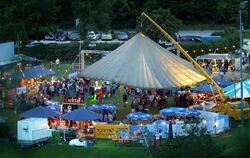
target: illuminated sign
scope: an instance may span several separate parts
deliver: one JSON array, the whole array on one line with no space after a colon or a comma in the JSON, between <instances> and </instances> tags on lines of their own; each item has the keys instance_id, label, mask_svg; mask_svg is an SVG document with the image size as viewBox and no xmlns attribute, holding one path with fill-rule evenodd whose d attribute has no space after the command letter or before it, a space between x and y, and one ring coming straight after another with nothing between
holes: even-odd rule
<instances>
[{"instance_id":1,"label":"illuminated sign","mask_svg":"<svg viewBox=\"0 0 250 158\"><path fill-rule=\"evenodd\" d=\"M83 104L84 103L84 99L83 98L71 97L65 97L64 99L64 103L70 103L79 104Z\"/></svg>"}]
</instances>

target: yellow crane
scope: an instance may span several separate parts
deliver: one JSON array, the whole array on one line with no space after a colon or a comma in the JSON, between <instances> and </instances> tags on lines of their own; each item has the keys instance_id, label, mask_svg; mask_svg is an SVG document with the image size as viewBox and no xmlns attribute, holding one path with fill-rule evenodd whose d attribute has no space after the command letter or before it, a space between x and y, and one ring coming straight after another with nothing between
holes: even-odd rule
<instances>
[{"instance_id":1,"label":"yellow crane","mask_svg":"<svg viewBox=\"0 0 250 158\"><path fill-rule=\"evenodd\" d=\"M160 26L150 17L145 13L144 12L140 15L143 16L144 16L157 28L164 36L166 38L171 42L172 42L177 49L188 59L201 74L206 78L208 82L214 86L224 102L226 99L226 97L224 93L218 84L209 76L195 60L180 46L166 31Z\"/></svg>"}]
</instances>

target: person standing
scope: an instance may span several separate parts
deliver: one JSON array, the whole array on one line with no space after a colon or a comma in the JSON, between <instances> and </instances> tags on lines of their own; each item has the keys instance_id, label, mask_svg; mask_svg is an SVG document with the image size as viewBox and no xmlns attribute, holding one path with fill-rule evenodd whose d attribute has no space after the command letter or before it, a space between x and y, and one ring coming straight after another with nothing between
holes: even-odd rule
<instances>
[{"instance_id":1,"label":"person standing","mask_svg":"<svg viewBox=\"0 0 250 158\"><path fill-rule=\"evenodd\" d=\"M51 84L49 88L51 97L54 97L55 88L53 84Z\"/></svg>"},{"instance_id":2,"label":"person standing","mask_svg":"<svg viewBox=\"0 0 250 158\"><path fill-rule=\"evenodd\" d=\"M108 122L111 123L113 122L113 117L111 113L109 111L108 114Z\"/></svg>"},{"instance_id":3,"label":"person standing","mask_svg":"<svg viewBox=\"0 0 250 158\"><path fill-rule=\"evenodd\" d=\"M123 103L124 107L126 107L128 99L128 97L126 93L124 93L123 96Z\"/></svg>"}]
</instances>

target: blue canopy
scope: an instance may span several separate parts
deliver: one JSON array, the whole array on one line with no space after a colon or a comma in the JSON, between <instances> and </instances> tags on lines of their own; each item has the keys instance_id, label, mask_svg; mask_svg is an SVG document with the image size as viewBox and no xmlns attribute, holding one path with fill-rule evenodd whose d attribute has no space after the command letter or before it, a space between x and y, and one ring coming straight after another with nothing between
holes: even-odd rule
<instances>
[{"instance_id":1,"label":"blue canopy","mask_svg":"<svg viewBox=\"0 0 250 158\"><path fill-rule=\"evenodd\" d=\"M235 83L231 85L224 88L223 87L223 91L227 91L225 92L233 90L238 89L242 86L239 85L242 83L238 82L236 83ZM243 82L243 89L245 87L249 88L250 86L250 80L246 80L244 81Z\"/></svg>"},{"instance_id":2,"label":"blue canopy","mask_svg":"<svg viewBox=\"0 0 250 158\"><path fill-rule=\"evenodd\" d=\"M224 87L229 86L235 83L232 82L224 79L219 79L217 80L216 81L216 82L219 86Z\"/></svg>"},{"instance_id":3,"label":"blue canopy","mask_svg":"<svg viewBox=\"0 0 250 158\"><path fill-rule=\"evenodd\" d=\"M62 104L60 102L52 100L48 100L44 102L45 105L50 106L60 106Z\"/></svg>"},{"instance_id":4,"label":"blue canopy","mask_svg":"<svg viewBox=\"0 0 250 158\"><path fill-rule=\"evenodd\" d=\"M59 106L54 105L51 105L46 107L47 108L54 111L61 112L61 107Z\"/></svg>"},{"instance_id":5,"label":"blue canopy","mask_svg":"<svg viewBox=\"0 0 250 158\"><path fill-rule=\"evenodd\" d=\"M168 125L168 121L164 120L158 120L152 123L157 126L163 126L166 125L164 126Z\"/></svg>"},{"instance_id":6,"label":"blue canopy","mask_svg":"<svg viewBox=\"0 0 250 158\"><path fill-rule=\"evenodd\" d=\"M174 115L181 116L197 116L201 113L200 112L194 109L179 108L177 107L170 107L172 108L167 108L160 110L160 114L166 116Z\"/></svg>"},{"instance_id":7,"label":"blue canopy","mask_svg":"<svg viewBox=\"0 0 250 158\"><path fill-rule=\"evenodd\" d=\"M241 86L240 82L238 82L223 89L223 91L226 91L225 95L229 96L231 98L240 98L241 96ZM243 97L245 98L249 98L250 96L250 80L245 80L247 81L243 81L243 88L242 86L243 92Z\"/></svg>"},{"instance_id":8,"label":"blue canopy","mask_svg":"<svg viewBox=\"0 0 250 158\"><path fill-rule=\"evenodd\" d=\"M204 85L200 85L196 87L195 91L200 92L216 92L216 89L210 84L202 84Z\"/></svg>"},{"instance_id":9,"label":"blue canopy","mask_svg":"<svg viewBox=\"0 0 250 158\"><path fill-rule=\"evenodd\" d=\"M112 104L104 104L100 105L93 105L88 107L88 109L93 110L105 110L114 111L118 108L114 105Z\"/></svg>"},{"instance_id":10,"label":"blue canopy","mask_svg":"<svg viewBox=\"0 0 250 158\"><path fill-rule=\"evenodd\" d=\"M103 109L113 111L114 111L118 108L114 105L112 104L102 104L101 107L102 105Z\"/></svg>"},{"instance_id":11,"label":"blue canopy","mask_svg":"<svg viewBox=\"0 0 250 158\"><path fill-rule=\"evenodd\" d=\"M37 107L36 107L30 110L26 111L22 113L21 114L20 116L25 118L29 118L33 117L38 118L49 118L58 117L59 115L58 113L50 109L40 106L39 106Z\"/></svg>"},{"instance_id":12,"label":"blue canopy","mask_svg":"<svg viewBox=\"0 0 250 158\"><path fill-rule=\"evenodd\" d=\"M94 110L92 111L97 110L103 110L103 107L99 105L94 105L96 104L89 106L88 109L90 110Z\"/></svg>"},{"instance_id":13,"label":"blue canopy","mask_svg":"<svg viewBox=\"0 0 250 158\"><path fill-rule=\"evenodd\" d=\"M101 115L94 112L88 109L82 108L78 109L77 109L67 113L63 114L61 118L67 120L79 121L96 120L101 119L102 117Z\"/></svg>"},{"instance_id":14,"label":"blue canopy","mask_svg":"<svg viewBox=\"0 0 250 158\"><path fill-rule=\"evenodd\" d=\"M23 71L21 74L24 78L29 79L36 78L41 76L54 75L55 73L54 71L47 69L43 66L41 65L37 66L35 66Z\"/></svg>"},{"instance_id":15,"label":"blue canopy","mask_svg":"<svg viewBox=\"0 0 250 158\"><path fill-rule=\"evenodd\" d=\"M43 103L47 106L45 107L54 111L61 112L61 103L57 101L52 100L48 100Z\"/></svg>"},{"instance_id":16,"label":"blue canopy","mask_svg":"<svg viewBox=\"0 0 250 158\"><path fill-rule=\"evenodd\" d=\"M140 112L135 112L137 113L131 113L127 115L127 118L130 120L145 121L154 119L153 118L153 116L152 115Z\"/></svg>"}]
</instances>

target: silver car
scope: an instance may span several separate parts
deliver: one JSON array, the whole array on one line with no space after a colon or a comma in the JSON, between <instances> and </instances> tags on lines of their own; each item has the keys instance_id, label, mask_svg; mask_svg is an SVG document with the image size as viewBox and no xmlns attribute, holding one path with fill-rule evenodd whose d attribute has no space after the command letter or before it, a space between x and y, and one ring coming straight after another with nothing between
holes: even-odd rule
<instances>
[{"instance_id":1,"label":"silver car","mask_svg":"<svg viewBox=\"0 0 250 158\"><path fill-rule=\"evenodd\" d=\"M101 34L97 32L93 31L89 31L87 34L87 38L90 40L99 40L101 36Z\"/></svg>"},{"instance_id":2,"label":"silver car","mask_svg":"<svg viewBox=\"0 0 250 158\"><path fill-rule=\"evenodd\" d=\"M129 38L129 34L126 32L119 32L118 35L118 40L128 40Z\"/></svg>"},{"instance_id":3,"label":"silver car","mask_svg":"<svg viewBox=\"0 0 250 158\"><path fill-rule=\"evenodd\" d=\"M111 32L110 30L110 32L106 32L102 33L101 38L103 40L112 40L113 38Z\"/></svg>"}]
</instances>

